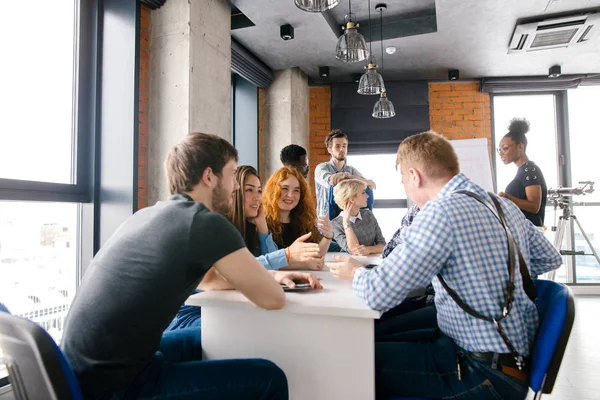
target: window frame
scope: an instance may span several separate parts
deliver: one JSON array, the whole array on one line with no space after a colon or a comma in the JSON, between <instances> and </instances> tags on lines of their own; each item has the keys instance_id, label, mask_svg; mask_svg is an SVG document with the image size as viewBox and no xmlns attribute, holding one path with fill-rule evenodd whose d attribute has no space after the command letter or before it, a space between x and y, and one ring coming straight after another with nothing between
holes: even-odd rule
<instances>
[{"instance_id":1,"label":"window frame","mask_svg":"<svg viewBox=\"0 0 600 400\"><path fill-rule=\"evenodd\" d=\"M73 167L72 176L75 183L71 184L0 178L0 200L19 201L68 202L88 203L92 200L93 186L92 172L93 168L93 144L96 128L96 92L98 52L98 1L76 1L75 16L75 38L76 42L74 68L74 81L75 87L73 99L72 138L72 155Z\"/></svg>"},{"instance_id":2,"label":"window frame","mask_svg":"<svg viewBox=\"0 0 600 400\"><path fill-rule=\"evenodd\" d=\"M496 143L495 121L494 116L495 113L494 98L499 97L506 96L549 95L554 95L554 101L556 124L556 140L558 164L558 187L572 187L572 181L571 152L571 145L569 117L568 90L556 90L554 91L539 91L496 93L490 93L490 97L492 125L492 143ZM569 269L574 282L565 283L573 287L592 288L590 293L597 294L600 287L600 283L585 283L577 282L577 267L575 255L567 255L566 266ZM493 157L493 163L494 173L493 177L495 185L497 180L496 157ZM573 235L570 243L567 248L575 248L575 235ZM568 228L573 232L575 228L573 220L571 218Z\"/></svg>"}]
</instances>

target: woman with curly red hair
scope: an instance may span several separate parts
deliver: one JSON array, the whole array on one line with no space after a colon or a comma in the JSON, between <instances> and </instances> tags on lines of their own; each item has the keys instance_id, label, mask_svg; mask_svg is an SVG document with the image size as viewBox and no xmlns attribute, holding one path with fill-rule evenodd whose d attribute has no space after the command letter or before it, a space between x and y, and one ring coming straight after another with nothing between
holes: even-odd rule
<instances>
[{"instance_id":1,"label":"woman with curly red hair","mask_svg":"<svg viewBox=\"0 0 600 400\"><path fill-rule=\"evenodd\" d=\"M305 178L294 168L284 167L276 171L266 183L262 201L268 228L272 233L274 242L281 248L290 246L297 238L311 231L311 237L307 240L319 244L320 254L324 257L330 245L333 235L333 229L327 215L317 219L315 202ZM310 261L290 264L291 268L322 269L323 263Z\"/></svg>"}]
</instances>

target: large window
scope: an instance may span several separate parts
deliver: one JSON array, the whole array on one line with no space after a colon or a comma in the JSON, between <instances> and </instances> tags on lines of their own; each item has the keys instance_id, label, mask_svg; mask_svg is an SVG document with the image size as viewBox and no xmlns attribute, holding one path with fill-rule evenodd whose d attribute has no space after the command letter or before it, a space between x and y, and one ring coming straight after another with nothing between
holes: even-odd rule
<instances>
[{"instance_id":1,"label":"large window","mask_svg":"<svg viewBox=\"0 0 600 400\"><path fill-rule=\"evenodd\" d=\"M593 161L596 157L595 150L600 144L600 138L596 135L595 106L600 100L600 87L585 87L562 92L543 94L497 95L493 97L495 144L496 148L507 130L510 119L516 117L526 117L531 124L531 130L527 135L528 142L527 153L530 159L539 165L544 174L548 188L569 187L578 187L582 181L600 181L600 173ZM572 218L568 220L560 250L582 252L586 255L563 255L564 265L556 272L556 280L563 282L581 284L600 283L600 265L593 255L584 235L584 231L596 252L600 252L600 195L597 191L583 196L569 196L565 198L571 201L571 209L585 230L582 232ZM561 203L549 196L547 204L545 221L546 237L554 243L562 214ZM516 165L505 166L496 154L496 177L499 191L503 190L516 174ZM569 124L560 124L568 119Z\"/></svg>"},{"instance_id":2,"label":"large window","mask_svg":"<svg viewBox=\"0 0 600 400\"><path fill-rule=\"evenodd\" d=\"M570 141L570 161L572 186L578 187L582 181L592 181L598 184L593 193L575 197L573 210L583 229L583 233L578 226L574 226L574 245L576 250L583 251L585 255L575 255L575 276L578 283L600 283L600 266L583 235L585 231L597 254L600 254L600 169L596 161L597 150L600 146L596 117L597 107L600 102L600 87L594 86L570 90L568 95Z\"/></svg>"},{"instance_id":3,"label":"large window","mask_svg":"<svg viewBox=\"0 0 600 400\"><path fill-rule=\"evenodd\" d=\"M64 319L75 293L77 282L78 216L78 203L49 203L0 201L0 284L1 299L12 314L33 320L43 326L57 341L61 338Z\"/></svg>"},{"instance_id":4,"label":"large window","mask_svg":"<svg viewBox=\"0 0 600 400\"><path fill-rule=\"evenodd\" d=\"M0 101L3 111L0 120L0 302L4 303L12 314L33 320L46 329L58 343L61 339L64 321L77 287L81 261L82 205L91 201L92 144L95 130L95 86L97 1L66 0L58 2L5 2L0 13L0 49L4 55L0 67ZM0 348L0 378L7 373L2 367Z\"/></svg>"},{"instance_id":5,"label":"large window","mask_svg":"<svg viewBox=\"0 0 600 400\"><path fill-rule=\"evenodd\" d=\"M32 8L30 2L6 2L0 15L0 41L4 60L0 65L0 102L4 110L0 119L0 178L63 183L73 183L72 164L72 151L74 143L72 131L74 96L74 81L75 39L74 35L75 1L60 1L55 4L48 2L39 2Z\"/></svg>"},{"instance_id":6,"label":"large window","mask_svg":"<svg viewBox=\"0 0 600 400\"><path fill-rule=\"evenodd\" d=\"M381 228L385 239L389 241L394 233L400 226L402 218L406 212L407 202L407 198L401 180L400 175L395 168L396 162L396 154L352 154L347 157L348 164L358 169L365 178L373 180L378 187L374 191L374 207L373 211Z\"/></svg>"}]
</instances>

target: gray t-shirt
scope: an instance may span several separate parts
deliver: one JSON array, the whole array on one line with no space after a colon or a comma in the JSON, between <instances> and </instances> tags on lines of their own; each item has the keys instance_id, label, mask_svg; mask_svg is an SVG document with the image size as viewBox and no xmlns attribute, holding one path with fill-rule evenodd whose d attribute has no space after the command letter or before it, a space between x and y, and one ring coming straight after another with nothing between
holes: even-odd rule
<instances>
[{"instance_id":1,"label":"gray t-shirt","mask_svg":"<svg viewBox=\"0 0 600 400\"><path fill-rule=\"evenodd\" d=\"M141 210L124 222L96 255L86 273L68 314L62 344L62 348L76 375L85 396L95 396L109 394L127 387L133 379L148 363L159 347L163 331L174 317L182 304L197 286L207 271L217 260L246 246L236 228L221 215L210 211L202 204L185 195L173 195L169 200Z\"/></svg>"}]
</instances>

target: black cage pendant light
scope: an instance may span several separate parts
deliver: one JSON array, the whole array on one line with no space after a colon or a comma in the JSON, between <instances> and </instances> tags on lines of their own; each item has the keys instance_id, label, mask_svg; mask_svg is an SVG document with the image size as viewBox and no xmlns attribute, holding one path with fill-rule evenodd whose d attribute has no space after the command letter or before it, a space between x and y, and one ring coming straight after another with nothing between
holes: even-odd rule
<instances>
[{"instance_id":1,"label":"black cage pendant light","mask_svg":"<svg viewBox=\"0 0 600 400\"><path fill-rule=\"evenodd\" d=\"M377 71L377 66L375 63L375 58L372 51L372 40L371 17L370 10L371 12L370 0L368 1L369 15L369 50L370 56L369 63L365 68L365 72L361 77L357 92L363 95L376 95L385 91L385 85L382 76Z\"/></svg>"},{"instance_id":2,"label":"black cage pendant light","mask_svg":"<svg viewBox=\"0 0 600 400\"><path fill-rule=\"evenodd\" d=\"M333 8L340 4L341 0L294 0L296 6L304 11L311 12L323 12Z\"/></svg>"},{"instance_id":3,"label":"black cage pendant light","mask_svg":"<svg viewBox=\"0 0 600 400\"><path fill-rule=\"evenodd\" d=\"M376 103L374 107L372 116L379 119L386 118L390 118L395 116L395 110L393 104L387 97L386 91L385 90L380 93L380 99ZM376 9L380 12L381 42L381 52L382 56L381 61L381 70L383 74L383 59L384 55L383 48L383 19L382 17L383 13L387 8L386 4L381 3L376 5Z\"/></svg>"},{"instance_id":4,"label":"black cage pendant light","mask_svg":"<svg viewBox=\"0 0 600 400\"><path fill-rule=\"evenodd\" d=\"M352 63L366 60L369 54L366 48L366 43L364 38L356 29L359 25L353 22L351 8L351 0L349 0L349 13L345 16L348 20L346 24L344 32L338 40L336 48L336 58L342 61Z\"/></svg>"}]
</instances>

